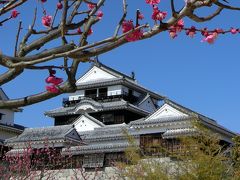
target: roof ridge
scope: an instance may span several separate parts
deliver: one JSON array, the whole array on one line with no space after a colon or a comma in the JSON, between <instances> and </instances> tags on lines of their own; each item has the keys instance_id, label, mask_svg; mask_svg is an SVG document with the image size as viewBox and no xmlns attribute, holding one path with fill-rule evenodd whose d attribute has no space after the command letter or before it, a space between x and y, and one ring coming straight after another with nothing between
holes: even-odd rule
<instances>
[{"instance_id":1,"label":"roof ridge","mask_svg":"<svg viewBox=\"0 0 240 180\"><path fill-rule=\"evenodd\" d=\"M94 66L96 66L100 68L102 67L107 69L108 70L109 70L120 75L124 77L126 77L134 81L135 81L135 79L128 75L119 71L112 68L98 61L97 63L95 62L94 61Z\"/></svg>"},{"instance_id":2,"label":"roof ridge","mask_svg":"<svg viewBox=\"0 0 240 180\"><path fill-rule=\"evenodd\" d=\"M198 118L202 118L198 116L201 116L210 120L214 122L215 122L217 121L213 119L206 116L191 109L179 104L174 101L167 98L163 101L166 103L170 105L172 105L179 108L180 112L182 109L186 111L185 113L188 113L188 115L191 115L191 113L195 114Z\"/></svg>"},{"instance_id":3,"label":"roof ridge","mask_svg":"<svg viewBox=\"0 0 240 180\"><path fill-rule=\"evenodd\" d=\"M25 128L25 130L32 130L32 129L36 130L41 129L45 129L58 128L60 129L60 127L65 127L69 126L69 127L73 125L70 124L66 124L68 125L53 126L49 126L37 127L33 127Z\"/></svg>"}]
</instances>

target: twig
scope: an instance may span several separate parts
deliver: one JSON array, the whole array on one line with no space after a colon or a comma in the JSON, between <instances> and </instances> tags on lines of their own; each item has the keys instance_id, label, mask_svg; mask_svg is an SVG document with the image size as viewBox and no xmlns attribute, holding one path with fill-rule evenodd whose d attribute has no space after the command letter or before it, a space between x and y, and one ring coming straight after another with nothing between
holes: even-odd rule
<instances>
[{"instance_id":1,"label":"twig","mask_svg":"<svg viewBox=\"0 0 240 180\"><path fill-rule=\"evenodd\" d=\"M218 1L217 1L213 3L220 7L227 9L234 10L240 10L240 7L236 7L223 4Z\"/></svg>"},{"instance_id":2,"label":"twig","mask_svg":"<svg viewBox=\"0 0 240 180\"><path fill-rule=\"evenodd\" d=\"M219 8L212 14L208 16L204 17L200 17L194 14L193 13L188 15L188 17L196 22L203 22L208 21L212 19L221 13L221 11L225 8L221 7L217 7Z\"/></svg>"},{"instance_id":3,"label":"twig","mask_svg":"<svg viewBox=\"0 0 240 180\"><path fill-rule=\"evenodd\" d=\"M7 4L1 9L0 10L0 16L17 7L21 5L27 1L28 0L18 0L20 1L15 0L13 1L12 1Z\"/></svg>"},{"instance_id":4,"label":"twig","mask_svg":"<svg viewBox=\"0 0 240 180\"><path fill-rule=\"evenodd\" d=\"M1 21L0 22L0 26L2 26L4 22L8 21L9 20L13 18L11 16Z\"/></svg>"},{"instance_id":5,"label":"twig","mask_svg":"<svg viewBox=\"0 0 240 180\"><path fill-rule=\"evenodd\" d=\"M82 2L82 0L78 0L75 5L73 9L71 14L68 19L67 24L70 24L72 21L74 17L77 13L78 9L80 6Z\"/></svg>"},{"instance_id":6,"label":"twig","mask_svg":"<svg viewBox=\"0 0 240 180\"><path fill-rule=\"evenodd\" d=\"M177 13L175 9L174 0L171 0L171 4L172 16L175 17L177 16Z\"/></svg>"},{"instance_id":7,"label":"twig","mask_svg":"<svg viewBox=\"0 0 240 180\"><path fill-rule=\"evenodd\" d=\"M116 37L117 37L117 36L119 32L119 30L122 25L122 23L126 17L127 13L127 5L126 0L123 0L123 13L122 17L119 22L116 28L113 36Z\"/></svg>"},{"instance_id":8,"label":"twig","mask_svg":"<svg viewBox=\"0 0 240 180\"><path fill-rule=\"evenodd\" d=\"M20 32L22 28L22 21L20 21L19 24L17 33L16 38L15 48L14 51L14 57L18 56L17 55L17 49L19 38Z\"/></svg>"},{"instance_id":9,"label":"twig","mask_svg":"<svg viewBox=\"0 0 240 180\"><path fill-rule=\"evenodd\" d=\"M37 8L35 8L34 13L34 15L32 23L29 27L27 34L24 36L22 41L20 45L20 49L22 49L21 45L22 46L24 46L28 40L31 35L33 34L34 30L33 29L35 25L37 14Z\"/></svg>"},{"instance_id":10,"label":"twig","mask_svg":"<svg viewBox=\"0 0 240 180\"><path fill-rule=\"evenodd\" d=\"M57 13L58 12L58 8L56 8L53 18L53 19L51 26L51 30L54 24Z\"/></svg>"},{"instance_id":11,"label":"twig","mask_svg":"<svg viewBox=\"0 0 240 180\"><path fill-rule=\"evenodd\" d=\"M26 67L27 69L38 70L54 69L61 69L61 70L69 67L57 66L51 65L53 66L30 66Z\"/></svg>"}]
</instances>

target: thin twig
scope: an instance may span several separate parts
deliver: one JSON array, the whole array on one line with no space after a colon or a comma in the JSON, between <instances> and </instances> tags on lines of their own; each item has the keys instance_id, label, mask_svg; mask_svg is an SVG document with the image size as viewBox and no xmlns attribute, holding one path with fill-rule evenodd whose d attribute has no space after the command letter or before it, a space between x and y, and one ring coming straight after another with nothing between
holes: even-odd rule
<instances>
[{"instance_id":1,"label":"thin twig","mask_svg":"<svg viewBox=\"0 0 240 180\"><path fill-rule=\"evenodd\" d=\"M65 69L65 67L62 66L57 66L51 65L53 66L30 66L26 67L27 69L38 70L54 69L62 69L60 70ZM66 69L67 68L68 68L67 66Z\"/></svg>"},{"instance_id":2,"label":"thin twig","mask_svg":"<svg viewBox=\"0 0 240 180\"><path fill-rule=\"evenodd\" d=\"M20 21L19 24L17 33L16 38L16 40L14 52L14 57L18 56L17 55L17 50L19 38L20 32L22 28L22 21Z\"/></svg>"},{"instance_id":3,"label":"thin twig","mask_svg":"<svg viewBox=\"0 0 240 180\"><path fill-rule=\"evenodd\" d=\"M127 13L127 5L126 0L123 0L123 13L122 17L119 22L116 28L113 36L116 37L117 37L118 34L121 26L122 26L122 24L126 17Z\"/></svg>"},{"instance_id":4,"label":"thin twig","mask_svg":"<svg viewBox=\"0 0 240 180\"><path fill-rule=\"evenodd\" d=\"M53 18L53 19L51 26L51 30L54 24L55 20L58 10L58 8L56 8L55 11Z\"/></svg>"}]
</instances>

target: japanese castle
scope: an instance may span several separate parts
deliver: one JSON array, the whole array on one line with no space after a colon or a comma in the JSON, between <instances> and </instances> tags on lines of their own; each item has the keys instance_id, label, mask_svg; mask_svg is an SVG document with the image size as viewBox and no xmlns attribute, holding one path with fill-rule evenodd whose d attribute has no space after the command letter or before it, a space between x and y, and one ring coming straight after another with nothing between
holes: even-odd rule
<instances>
[{"instance_id":1,"label":"japanese castle","mask_svg":"<svg viewBox=\"0 0 240 180\"><path fill-rule=\"evenodd\" d=\"M136 140L136 144L148 155L157 155L160 153L155 146L162 146L166 148L171 152L177 151L179 147L179 142L176 138L180 136L192 135L196 130L193 125L192 121L196 120L212 131L218 134L223 144L232 144L232 138L236 134L220 125L214 120L187 108L167 98L144 87L137 82L133 74L130 76L126 75L96 61L92 65L88 71L76 81L77 91L68 97L63 99L61 107L45 112L46 116L53 118L54 122L54 126L42 128L26 128L23 133L15 137L6 140L5 145L12 148L7 154L10 155L23 152L29 142L33 148L42 148L48 139L49 145L59 149L62 155L68 155L70 154L86 168L105 167L111 166L111 162L124 159L124 152L126 148L130 146L126 136L126 132Z\"/></svg>"}]
</instances>

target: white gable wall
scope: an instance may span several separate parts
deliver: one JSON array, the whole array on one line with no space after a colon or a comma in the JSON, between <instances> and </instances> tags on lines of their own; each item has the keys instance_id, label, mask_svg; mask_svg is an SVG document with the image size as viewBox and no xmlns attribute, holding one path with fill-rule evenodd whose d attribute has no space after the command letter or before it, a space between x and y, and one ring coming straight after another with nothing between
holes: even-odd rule
<instances>
[{"instance_id":1,"label":"white gable wall","mask_svg":"<svg viewBox=\"0 0 240 180\"><path fill-rule=\"evenodd\" d=\"M156 119L166 117L185 117L183 116L187 117L188 115L179 111L167 104L164 104L164 105L159 108L161 109L159 109L145 120Z\"/></svg>"},{"instance_id":2,"label":"white gable wall","mask_svg":"<svg viewBox=\"0 0 240 180\"><path fill-rule=\"evenodd\" d=\"M9 125L13 125L14 123L14 111L6 109L0 109L0 113L4 114L3 116L2 114L2 119L0 119L0 123Z\"/></svg>"},{"instance_id":3,"label":"white gable wall","mask_svg":"<svg viewBox=\"0 0 240 180\"><path fill-rule=\"evenodd\" d=\"M113 79L117 78L117 77L99 68L95 66L92 68L84 75L78 80L76 84L78 85L80 83L85 83L87 82L100 80L107 79Z\"/></svg>"},{"instance_id":4,"label":"white gable wall","mask_svg":"<svg viewBox=\"0 0 240 180\"><path fill-rule=\"evenodd\" d=\"M74 123L75 127L75 130L76 128L77 132L81 132L85 131L94 130L94 128L102 127L100 125L94 122L90 119L83 115L82 116L78 118L78 120Z\"/></svg>"}]
</instances>

